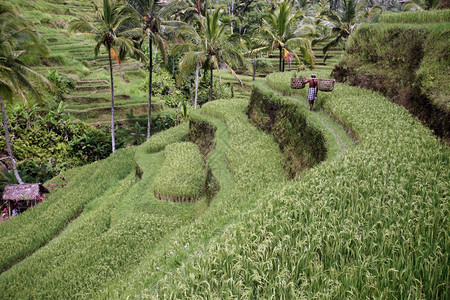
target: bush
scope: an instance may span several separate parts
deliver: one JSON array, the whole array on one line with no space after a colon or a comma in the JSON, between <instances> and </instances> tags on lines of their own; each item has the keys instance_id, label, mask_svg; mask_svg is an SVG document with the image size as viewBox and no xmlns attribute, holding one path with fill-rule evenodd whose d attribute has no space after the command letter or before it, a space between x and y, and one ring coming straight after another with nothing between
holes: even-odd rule
<instances>
[{"instance_id":1,"label":"bush","mask_svg":"<svg viewBox=\"0 0 450 300\"><path fill-rule=\"evenodd\" d=\"M209 82L209 75L205 74L199 82L198 93L198 97L197 101L198 105L203 105L209 101L209 93L210 89ZM212 99L213 101L218 99L231 98L231 88L228 86L222 83L218 80L213 80L213 88Z\"/></svg>"},{"instance_id":2,"label":"bush","mask_svg":"<svg viewBox=\"0 0 450 300\"><path fill-rule=\"evenodd\" d=\"M76 82L77 81L67 76L61 75L58 74L57 70L49 71L51 70L47 71L46 78L48 79L57 87L58 91L59 97L62 98L62 94L67 93L71 90L75 88Z\"/></svg>"},{"instance_id":3,"label":"bush","mask_svg":"<svg viewBox=\"0 0 450 300\"><path fill-rule=\"evenodd\" d=\"M158 72L154 72L152 78L152 95L171 95L175 92L176 88L175 80L174 80L169 72L163 68L158 68ZM141 83L140 88L144 92L148 93L149 77L147 73L146 79Z\"/></svg>"},{"instance_id":4,"label":"bush","mask_svg":"<svg viewBox=\"0 0 450 300\"><path fill-rule=\"evenodd\" d=\"M257 72L265 73L269 72L273 70L273 66L271 61L269 59L265 58L257 58L256 61L256 68Z\"/></svg>"},{"instance_id":5,"label":"bush","mask_svg":"<svg viewBox=\"0 0 450 300\"><path fill-rule=\"evenodd\" d=\"M38 106L33 106L30 110L23 106L16 106L8 116L8 121L10 122L11 140L15 157L18 162L19 173L24 174L30 182L43 182L47 179L55 176L63 169L95 161L107 157L111 151L111 141L108 133L104 133L81 122L74 123L70 119L68 114L64 113L64 106L61 102L58 106L46 112L40 111ZM6 143L4 137L4 131L3 126L0 131L0 151L6 155Z\"/></svg>"}]
</instances>

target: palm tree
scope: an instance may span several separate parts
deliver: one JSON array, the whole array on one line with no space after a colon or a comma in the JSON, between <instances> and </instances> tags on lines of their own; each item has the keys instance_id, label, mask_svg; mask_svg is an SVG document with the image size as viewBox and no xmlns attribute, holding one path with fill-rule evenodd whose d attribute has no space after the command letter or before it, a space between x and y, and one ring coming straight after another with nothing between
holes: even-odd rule
<instances>
[{"instance_id":1,"label":"palm tree","mask_svg":"<svg viewBox=\"0 0 450 300\"><path fill-rule=\"evenodd\" d=\"M154 42L158 50L159 49L163 56L164 62L167 63L168 44L163 35L168 32L174 27L183 25L184 23L173 21L169 21L165 20L172 11L172 9L176 8L179 3L176 1L167 2L156 0L126 0L127 3L134 9L136 14L141 18L141 27L148 37L148 49L149 65L148 69L149 73L148 94L148 111L147 134L147 141L150 137L151 131L151 113L152 91L153 56L153 44Z\"/></svg>"},{"instance_id":2,"label":"palm tree","mask_svg":"<svg viewBox=\"0 0 450 300\"><path fill-rule=\"evenodd\" d=\"M296 53L295 55L295 50L298 49L305 60L312 64L314 63L314 56L312 52L311 39L308 35L313 33L314 29L310 26L298 24L303 17L303 13L301 10L293 9L290 5L288 1L279 4L281 5L274 11L269 12L263 19L264 20L264 24L260 32L264 33L271 44L267 48L269 53L276 49L279 49L279 71L284 71L285 60L282 58L291 55L293 55L300 65L300 59Z\"/></svg>"},{"instance_id":3,"label":"palm tree","mask_svg":"<svg viewBox=\"0 0 450 300\"><path fill-rule=\"evenodd\" d=\"M180 31L180 35L185 37L186 42L175 46L174 50L180 52L186 51L180 62L180 77L184 76L188 70L192 70L195 65L196 75L196 95L198 87L198 72L200 67L210 71L209 90L209 101L212 101L213 83L213 73L214 69L218 70L220 76L220 67L221 65L230 71L230 72L242 85L242 82L233 69L234 66L241 66L246 65L242 55L243 45L241 37L236 34L231 34L226 30L219 20L221 9L217 9L211 14L207 12L205 17L199 17L199 32L192 27L183 27Z\"/></svg>"},{"instance_id":4,"label":"palm tree","mask_svg":"<svg viewBox=\"0 0 450 300\"><path fill-rule=\"evenodd\" d=\"M34 71L24 64L21 59L27 53L33 52L44 56L48 55L48 49L39 42L37 33L32 30L26 20L21 17L10 7L0 3L0 106L1 106L7 151L10 159L14 174L19 184L24 184L17 170L13 154L4 102L4 100L12 100L14 94L18 94L27 105L28 103L24 93L24 89L31 93L37 100L42 100L41 95L34 87L28 78L33 78L47 85L54 91L54 86L43 76Z\"/></svg>"},{"instance_id":5,"label":"palm tree","mask_svg":"<svg viewBox=\"0 0 450 300\"><path fill-rule=\"evenodd\" d=\"M369 9L366 9L367 6L365 2L360 0L342 0L337 10L338 11L327 10L322 13L326 20L331 21L333 39L323 48L323 53L326 54L331 48L342 44L355 30L357 26L363 22L365 18L369 17L372 13L379 12L382 10L381 6L377 5Z\"/></svg>"},{"instance_id":6,"label":"palm tree","mask_svg":"<svg viewBox=\"0 0 450 300\"><path fill-rule=\"evenodd\" d=\"M202 64L203 56L206 51L205 47L206 45L202 43L202 39L198 32L191 26L185 26L179 31L179 35L183 37L185 41L174 46L172 50L174 54L180 53L184 53L180 61L179 66L179 70L178 81L185 77L192 69L195 65L195 78L194 101L194 109L198 108L197 107L198 90L199 76L199 70Z\"/></svg>"},{"instance_id":7,"label":"palm tree","mask_svg":"<svg viewBox=\"0 0 450 300\"><path fill-rule=\"evenodd\" d=\"M180 70L179 79L183 78L187 73L195 68L195 84L194 109L197 105L198 82L199 70L202 66L206 70L210 70L209 91L209 101L212 101L213 83L213 72L216 68L219 72L219 66L221 65L228 69L233 76L242 84L242 82L233 69L233 66L241 66L246 65L242 55L243 45L241 37L236 34L231 34L226 30L219 20L221 9L217 9L211 14L207 12L205 17L199 17L199 27L197 31L194 27L188 26L182 27L179 32L180 36L184 37L184 42L177 44L173 50L176 53L185 52L180 62Z\"/></svg>"},{"instance_id":8,"label":"palm tree","mask_svg":"<svg viewBox=\"0 0 450 300\"><path fill-rule=\"evenodd\" d=\"M120 3L120 1L110 0L103 0L103 6L101 11L94 3L96 21L92 23L85 19L80 19L72 21L70 25L70 30L86 33L93 36L97 43L94 49L95 56L97 57L100 51L101 46L105 47L108 54L110 75L111 93L111 124L112 152L115 152L114 116L114 82L112 60L116 59L118 63L128 54L141 55L141 52L134 47L133 39L141 37L141 31L136 27L140 26L132 14L133 12L129 7Z\"/></svg>"}]
</instances>

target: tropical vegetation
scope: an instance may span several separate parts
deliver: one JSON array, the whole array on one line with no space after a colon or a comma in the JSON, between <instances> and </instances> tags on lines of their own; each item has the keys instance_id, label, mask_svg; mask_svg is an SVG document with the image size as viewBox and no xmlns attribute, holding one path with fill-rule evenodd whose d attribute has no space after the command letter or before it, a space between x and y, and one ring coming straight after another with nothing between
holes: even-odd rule
<instances>
[{"instance_id":1,"label":"tropical vegetation","mask_svg":"<svg viewBox=\"0 0 450 300\"><path fill-rule=\"evenodd\" d=\"M95 56L98 56L101 46L105 47L108 54L110 75L111 99L111 132L112 152L115 152L115 120L114 116L115 112L114 107L114 81L112 61L115 59L119 65L120 61L128 54L139 55L140 51L134 45L133 40L139 37L140 32L136 32L136 20L131 14L130 7L123 5L120 1L112 0L103 0L103 5L101 9L94 4L96 20L95 24L85 19L80 19L72 21L70 25L71 30L83 32L92 35L97 43L94 49Z\"/></svg>"},{"instance_id":2,"label":"tropical vegetation","mask_svg":"<svg viewBox=\"0 0 450 300\"><path fill-rule=\"evenodd\" d=\"M448 111L448 11L386 12L393 3L401 11L406 3L375 0L352 7L348 1L209 1L95 1L95 5L78 1L15 0L15 11L3 20L18 19L17 25L32 38L21 43L15 38L0 40L0 63L4 44L26 50L31 40L48 46L48 52L26 51L12 56L29 86L11 84L10 67L0 64L0 91L9 95L3 118L3 131L9 130L18 171L25 182L40 180L51 191L42 202L16 216L0 218L0 299L186 299L195 298L366 299L449 299L448 244L449 227L450 153L446 127L419 121L418 117L435 116L445 121ZM309 77L313 72L320 78L336 77L333 92L320 92L311 112L306 97L306 89L293 89L289 79ZM348 28L347 24L355 27L324 55L323 50ZM1 161L9 161L6 139L0 137ZM41 77L54 83L60 92L52 94ZM367 14L378 5L383 6L379 16ZM11 32L0 27L0 39ZM248 58L253 59L253 75L248 68ZM349 14L343 14L343 4L347 4ZM356 17L350 23L344 20L349 15ZM11 172L4 177L13 183ZM40 93L34 97L30 86ZM21 103L22 93L29 105Z\"/></svg>"},{"instance_id":3,"label":"tropical vegetation","mask_svg":"<svg viewBox=\"0 0 450 300\"><path fill-rule=\"evenodd\" d=\"M164 162L154 182L153 190L157 199L167 200L179 202L184 201L194 201L200 198L205 181L205 168L204 163L197 145L191 143L185 142L183 143L174 143L166 147Z\"/></svg>"},{"instance_id":4,"label":"tropical vegetation","mask_svg":"<svg viewBox=\"0 0 450 300\"><path fill-rule=\"evenodd\" d=\"M40 100L42 95L30 82L28 77L33 76L37 78L41 81L51 86L50 82L46 78L35 72L20 60L27 52L32 51L39 53L41 55L48 55L48 49L40 43L37 33L33 30L28 28L27 20L19 16L15 10L5 4L0 4L0 39L1 43L0 50L0 102L6 146L10 162L16 179L19 184L24 184L17 170L16 164L12 150L11 142L8 123L4 101L12 99L12 94L16 93L20 95L25 104L29 104L25 95L23 89L27 90Z\"/></svg>"}]
</instances>

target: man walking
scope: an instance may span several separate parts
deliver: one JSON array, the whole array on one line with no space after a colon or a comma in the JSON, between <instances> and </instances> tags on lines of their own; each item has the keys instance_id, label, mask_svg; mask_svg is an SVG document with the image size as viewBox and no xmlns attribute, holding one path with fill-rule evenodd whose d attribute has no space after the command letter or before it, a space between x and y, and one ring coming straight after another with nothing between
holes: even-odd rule
<instances>
[{"instance_id":1,"label":"man walking","mask_svg":"<svg viewBox=\"0 0 450 300\"><path fill-rule=\"evenodd\" d=\"M307 95L307 99L309 103L310 107L310 111L313 111L313 108L314 102L317 98L318 85L318 81L316 78L316 74L312 74L311 77L312 78L306 79L305 77L305 83L307 82L309 85L308 93Z\"/></svg>"}]
</instances>

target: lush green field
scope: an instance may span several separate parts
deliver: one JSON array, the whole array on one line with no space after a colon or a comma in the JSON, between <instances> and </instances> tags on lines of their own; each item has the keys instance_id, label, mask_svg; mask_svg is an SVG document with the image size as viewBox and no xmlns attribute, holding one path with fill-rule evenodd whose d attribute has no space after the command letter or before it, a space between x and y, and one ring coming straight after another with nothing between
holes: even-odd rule
<instances>
[{"instance_id":1,"label":"lush green field","mask_svg":"<svg viewBox=\"0 0 450 300\"><path fill-rule=\"evenodd\" d=\"M31 249L20 250L19 244L5 244L2 253L13 253L4 261L4 267L11 266L18 258L33 254L0 275L0 288L3 298L125 298L132 296L141 298L230 297L261 298L276 297L317 299L330 298L446 298L448 277L448 203L450 150L405 111L381 96L369 91L338 84L334 92L321 95L321 105L349 128L358 136L359 145L332 157L303 174L297 181L287 181L283 171L283 156L272 138L253 127L245 114L247 100L221 100L205 105L197 117L215 126L215 147L207 159L220 190L211 202L175 203L155 200L151 187L164 161L164 147L187 138L187 127L180 126L155 136L142 146L114 154L127 156L128 168L121 180L113 182L99 197L91 197L80 216L71 222L55 237L55 233L49 233ZM100 174L111 168L108 160L67 172L67 186L51 194L46 201L64 208L62 197L75 197L76 189L71 183L71 173L84 178L86 195L97 185L88 176L91 165ZM0 230L10 230L9 226L21 227L48 213L45 204L0 226ZM18 290L14 287L19 281L24 287ZM123 167L125 163L110 162ZM23 231L25 237L32 232Z\"/></svg>"},{"instance_id":2,"label":"lush green field","mask_svg":"<svg viewBox=\"0 0 450 300\"><path fill-rule=\"evenodd\" d=\"M205 183L205 168L202 156L197 145L192 143L185 142L183 143L176 143L166 146L164 162L157 176L154 181L153 189L157 198L163 200L174 201L178 202L183 201L196 201L202 194L202 190Z\"/></svg>"},{"instance_id":3,"label":"lush green field","mask_svg":"<svg viewBox=\"0 0 450 300\"><path fill-rule=\"evenodd\" d=\"M450 133L450 87L448 79L450 73L449 69L450 59L450 25L449 20L450 10L445 10L381 15L380 23L372 24L365 24L359 27L353 35L348 44L346 53L333 71L333 76L337 79L346 83L371 89L382 93L397 103L405 107L433 130L439 136L448 141Z\"/></svg>"},{"instance_id":4,"label":"lush green field","mask_svg":"<svg viewBox=\"0 0 450 300\"><path fill-rule=\"evenodd\" d=\"M449 22L450 18L450 9L444 9L442 10L415 11L404 12L400 13L384 13L380 15L379 20L380 23L421 23L419 24L428 23L444 23Z\"/></svg>"},{"instance_id":5,"label":"lush green field","mask_svg":"<svg viewBox=\"0 0 450 300\"><path fill-rule=\"evenodd\" d=\"M337 83L333 92L320 93L313 113L309 111L305 91L290 89L290 79L295 72L272 73L254 84L250 76L242 76L244 87L240 91L235 83L234 97L206 103L200 109L190 111L190 121L156 134L143 144L118 150L107 159L66 171L44 184L52 190L44 202L20 215L0 224L0 299L269 299L450 299L449 234L450 148L406 110L381 95L369 90ZM84 63L78 60L71 65L76 70L82 64L88 71L77 79L78 89L73 93L69 107L93 122L105 122L103 99L107 99L107 92L101 92L96 99L90 88L105 90L107 75L102 58ZM69 0L65 4L18 0L17 5L37 12L32 18L37 27L49 23L58 26L50 16L56 14L64 21L91 9L87 3ZM128 71L125 64L125 75L134 80L128 85L126 78L118 80L118 93L132 96L118 100L125 118L127 109L144 103L145 97L137 87L143 78ZM76 57L85 57L90 46L84 45L80 36L72 36L80 43L70 49L69 38L63 34L52 36L55 31L48 29L45 36L52 40L55 57L73 49ZM367 49L377 38L353 42L352 49L364 48L364 55L389 55L381 46ZM412 37L414 32L428 32L420 25L401 25L397 30L408 29L404 37ZM298 71L298 77L307 77L313 72L320 78L330 77L328 71ZM392 24L381 24L376 34L386 37L397 21ZM155 195L167 196L177 200L195 198L195 202L160 201ZM231 82L231 74L220 72L224 83ZM360 34L370 36L371 30L363 26ZM439 20L440 12L436 14L425 20ZM407 45L400 45L398 51L412 49Z\"/></svg>"},{"instance_id":6,"label":"lush green field","mask_svg":"<svg viewBox=\"0 0 450 300\"><path fill-rule=\"evenodd\" d=\"M396 106L377 94L360 89L338 85L334 93L327 94L323 105L357 134L361 144L356 148L307 172L301 181L288 183L268 191L256 192L259 205L217 238L200 256L186 262L175 274L167 275L146 290L146 295L172 297L225 297L266 298L271 296L301 299L348 298L359 299L369 297L386 299L411 297L416 299L443 298L448 297L448 221L449 205L446 199L450 185L449 163L450 151L403 109Z\"/></svg>"}]
</instances>

